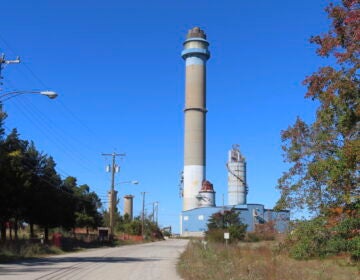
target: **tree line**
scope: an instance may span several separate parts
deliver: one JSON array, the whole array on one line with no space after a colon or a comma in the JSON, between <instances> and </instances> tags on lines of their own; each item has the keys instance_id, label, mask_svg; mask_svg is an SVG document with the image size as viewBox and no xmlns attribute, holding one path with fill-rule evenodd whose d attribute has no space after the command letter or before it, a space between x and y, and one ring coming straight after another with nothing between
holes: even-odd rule
<instances>
[{"instance_id":1,"label":"tree line","mask_svg":"<svg viewBox=\"0 0 360 280\"><path fill-rule=\"evenodd\" d=\"M101 206L101 201L95 192L91 192L88 185L78 185L75 177L69 177L62 179L55 169L56 163L52 157L38 150L33 141L29 141L21 139L17 129L13 129L9 134L5 135L4 124L6 114L2 109L0 103L0 234L2 242L6 240L6 228L10 226L14 232L14 238L18 240L18 233L19 225L26 223L30 226L30 237L34 237L34 225L38 226L44 230L44 239L48 239L50 228L61 227L68 229L76 227L96 227L102 223L102 215L97 211Z\"/></svg>"}]
</instances>

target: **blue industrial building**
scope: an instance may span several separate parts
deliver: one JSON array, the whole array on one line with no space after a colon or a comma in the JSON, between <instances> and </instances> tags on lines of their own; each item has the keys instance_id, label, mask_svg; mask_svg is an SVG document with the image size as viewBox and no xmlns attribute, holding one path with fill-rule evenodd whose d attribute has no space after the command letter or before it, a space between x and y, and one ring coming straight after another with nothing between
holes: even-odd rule
<instances>
[{"instance_id":1,"label":"blue industrial building","mask_svg":"<svg viewBox=\"0 0 360 280\"><path fill-rule=\"evenodd\" d=\"M207 224L210 217L215 213L227 210L234 209L240 213L239 215L241 222L247 225L247 231L255 231L255 224L263 224L267 222L274 221L275 223L275 230L281 233L287 230L290 217L290 212L286 210L279 211L275 211L271 209L265 209L263 204L247 204L243 205L230 206L218 207L202 207L184 211L182 211L181 218L181 236L203 236L205 231L207 230Z\"/></svg>"}]
</instances>

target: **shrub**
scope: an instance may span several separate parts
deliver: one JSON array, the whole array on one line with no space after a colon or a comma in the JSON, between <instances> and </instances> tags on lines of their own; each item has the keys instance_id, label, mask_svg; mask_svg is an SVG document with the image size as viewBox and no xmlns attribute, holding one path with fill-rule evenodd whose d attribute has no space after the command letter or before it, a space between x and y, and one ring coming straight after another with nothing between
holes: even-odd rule
<instances>
[{"instance_id":1,"label":"shrub","mask_svg":"<svg viewBox=\"0 0 360 280\"><path fill-rule=\"evenodd\" d=\"M224 232L226 232L225 229L211 229L206 232L206 239L211 242L223 242L224 240Z\"/></svg>"},{"instance_id":2,"label":"shrub","mask_svg":"<svg viewBox=\"0 0 360 280\"><path fill-rule=\"evenodd\" d=\"M294 231L292 231L288 238L287 242L290 246L290 255L297 259L307 259L313 257L324 256L326 252L327 243L330 238L330 231L325 226L325 220L322 218L316 218L312 220L299 222Z\"/></svg>"},{"instance_id":3,"label":"shrub","mask_svg":"<svg viewBox=\"0 0 360 280\"><path fill-rule=\"evenodd\" d=\"M263 224L259 224L255 225L255 233L259 238L261 240L274 240L276 235L275 225L275 221L270 221Z\"/></svg>"},{"instance_id":4,"label":"shrub","mask_svg":"<svg viewBox=\"0 0 360 280\"><path fill-rule=\"evenodd\" d=\"M247 225L244 224L240 221L239 214L235 209L230 209L232 210L227 210L215 213L209 218L208 229L206 233L206 237L209 241L220 242L224 242L224 233L227 232L230 234L230 242L235 242L244 239L246 232Z\"/></svg>"},{"instance_id":5,"label":"shrub","mask_svg":"<svg viewBox=\"0 0 360 280\"><path fill-rule=\"evenodd\" d=\"M243 240L244 240L245 234L246 236L246 231L247 225L242 224L240 225L233 225L229 226L228 230L230 235L230 242L238 241Z\"/></svg>"},{"instance_id":6,"label":"shrub","mask_svg":"<svg viewBox=\"0 0 360 280\"><path fill-rule=\"evenodd\" d=\"M140 220L134 220L124 225L124 229L125 233L133 235L141 235L142 231L142 224Z\"/></svg>"},{"instance_id":7,"label":"shrub","mask_svg":"<svg viewBox=\"0 0 360 280\"><path fill-rule=\"evenodd\" d=\"M360 221L358 218L350 217L345 217L334 226L329 226L325 217L318 217L311 220L299 222L295 227L295 229L289 234L285 243L285 247L288 248L291 256L297 259L306 259L314 257L323 257L329 255L335 255L341 253L348 253L355 259L359 259L360 255L360 242L359 231Z\"/></svg>"},{"instance_id":8,"label":"shrub","mask_svg":"<svg viewBox=\"0 0 360 280\"><path fill-rule=\"evenodd\" d=\"M359 235L349 240L348 241L348 248L347 248L353 259L354 258L356 260L360 260L360 237Z\"/></svg>"},{"instance_id":9,"label":"shrub","mask_svg":"<svg viewBox=\"0 0 360 280\"><path fill-rule=\"evenodd\" d=\"M255 231L246 233L245 240L247 242L251 242L266 241L275 240L277 234L275 228L275 221L271 221L263 224L256 224L255 227Z\"/></svg>"},{"instance_id":10,"label":"shrub","mask_svg":"<svg viewBox=\"0 0 360 280\"><path fill-rule=\"evenodd\" d=\"M210 230L206 232L206 237L208 241L213 242L224 242L224 233L227 232L229 233L229 237L230 237L229 241L230 243L239 241L244 239L246 232L246 225L231 225L233 226L229 226L229 228L225 229L210 229Z\"/></svg>"},{"instance_id":11,"label":"shrub","mask_svg":"<svg viewBox=\"0 0 360 280\"><path fill-rule=\"evenodd\" d=\"M245 241L250 242L258 242L260 241L260 237L255 233L253 232L249 232L246 234Z\"/></svg>"}]
</instances>

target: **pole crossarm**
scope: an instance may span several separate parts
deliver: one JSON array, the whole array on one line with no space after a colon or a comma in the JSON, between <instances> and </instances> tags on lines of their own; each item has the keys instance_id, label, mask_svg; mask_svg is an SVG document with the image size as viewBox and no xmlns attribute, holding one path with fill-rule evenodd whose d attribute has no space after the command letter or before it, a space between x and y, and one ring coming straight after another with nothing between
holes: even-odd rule
<instances>
[{"instance_id":1,"label":"pole crossarm","mask_svg":"<svg viewBox=\"0 0 360 280\"><path fill-rule=\"evenodd\" d=\"M19 55L15 60L7 60L6 61L5 56L6 55L2 54L0 56L0 85L2 85L2 81L3 77L2 76L2 72L1 74L3 67L4 69L4 65L15 64L16 64L20 63L20 59Z\"/></svg>"}]
</instances>

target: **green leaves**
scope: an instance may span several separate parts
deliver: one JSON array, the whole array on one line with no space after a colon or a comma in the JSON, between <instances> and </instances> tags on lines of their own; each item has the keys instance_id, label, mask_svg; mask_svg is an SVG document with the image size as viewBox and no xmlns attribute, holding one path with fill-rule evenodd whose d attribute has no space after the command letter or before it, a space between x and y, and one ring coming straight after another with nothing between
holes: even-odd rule
<instances>
[{"instance_id":1,"label":"green leaves","mask_svg":"<svg viewBox=\"0 0 360 280\"><path fill-rule=\"evenodd\" d=\"M90 187L86 185L77 186L76 177L68 177L63 181L55 169L56 163L52 157L39 152L36 148L33 142L29 142L20 138L15 128L7 137L1 127L4 114L0 111L0 219L1 237L5 240L5 223L12 219L17 222L26 222L32 225L35 224L45 228L60 226L67 228L77 226L95 227L101 224L102 220L101 214L97 211L101 206L101 202L96 193L90 191Z\"/></svg>"},{"instance_id":2,"label":"green leaves","mask_svg":"<svg viewBox=\"0 0 360 280\"><path fill-rule=\"evenodd\" d=\"M317 257L342 252L348 252L359 258L359 240L360 214L359 210L360 192L360 87L359 83L360 49L360 12L358 8L358 1L344 0L338 5L331 5L326 9L333 24L328 33L322 36L313 36L310 41L319 45L317 54L324 57L332 56L336 57L337 65L322 67L316 72L304 80L307 90L305 97L317 101L319 106L316 112L316 118L313 123L307 124L298 117L297 121L281 134L283 143L284 159L291 164L290 168L278 181L278 187L281 192L281 197L277 203L276 209L286 208L297 209L305 209L316 217L311 220L298 223L289 238L288 243L291 255L296 258L306 258Z\"/></svg>"},{"instance_id":3,"label":"green leaves","mask_svg":"<svg viewBox=\"0 0 360 280\"><path fill-rule=\"evenodd\" d=\"M360 144L360 88L359 84L360 46L359 41L354 38L360 34L359 11L354 9L355 1L343 1L342 5L330 5L327 10L332 21L332 26L326 35L311 37L311 42L319 45L318 54L325 57L333 55L337 58L338 67L329 66L323 67L303 81L308 88L305 97L319 102L314 123L308 124L298 118L294 124L281 133L285 161L291 164L289 170L279 179L278 186L281 192L281 197L276 207L286 207L294 209L305 209L318 214L323 213L329 207L343 206L359 196Z\"/></svg>"},{"instance_id":4,"label":"green leaves","mask_svg":"<svg viewBox=\"0 0 360 280\"><path fill-rule=\"evenodd\" d=\"M243 224L240 220L239 216L239 212L238 212L233 209L229 210L226 210L219 212L213 214L209 219L208 225L208 230L206 233L206 237L211 241L222 242L224 238L224 233L225 231L230 233L230 241L234 241L243 240L245 236L247 225Z\"/></svg>"}]
</instances>

